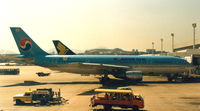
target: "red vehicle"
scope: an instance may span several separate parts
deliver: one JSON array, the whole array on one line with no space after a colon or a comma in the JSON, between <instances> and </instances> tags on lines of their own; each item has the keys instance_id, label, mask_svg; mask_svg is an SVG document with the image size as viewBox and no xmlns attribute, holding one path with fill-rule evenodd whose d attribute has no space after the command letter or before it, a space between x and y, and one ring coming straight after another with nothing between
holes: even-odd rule
<instances>
[{"instance_id":1,"label":"red vehicle","mask_svg":"<svg viewBox=\"0 0 200 111\"><path fill-rule=\"evenodd\" d=\"M112 106L114 106L124 108L132 108L134 111L139 109L140 108L144 108L144 101L142 97L138 94L134 94L133 95L132 90L127 90L111 89L95 89L95 92L100 92L100 94L98 94L94 95L91 99L91 106L94 107L98 105L102 105L104 106L104 110L107 111L111 111ZM102 94L103 92L103 96Z\"/></svg>"}]
</instances>

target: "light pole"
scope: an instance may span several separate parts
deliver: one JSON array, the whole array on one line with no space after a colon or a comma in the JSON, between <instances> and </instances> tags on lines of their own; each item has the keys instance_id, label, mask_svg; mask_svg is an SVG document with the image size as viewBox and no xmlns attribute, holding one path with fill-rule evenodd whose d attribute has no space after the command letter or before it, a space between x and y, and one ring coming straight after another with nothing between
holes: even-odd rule
<instances>
[{"instance_id":1,"label":"light pole","mask_svg":"<svg viewBox=\"0 0 200 111\"><path fill-rule=\"evenodd\" d=\"M171 33L172 39L172 52L174 52L174 33Z\"/></svg>"},{"instance_id":2,"label":"light pole","mask_svg":"<svg viewBox=\"0 0 200 111\"><path fill-rule=\"evenodd\" d=\"M154 49L154 42L152 42L152 49Z\"/></svg>"},{"instance_id":3,"label":"light pole","mask_svg":"<svg viewBox=\"0 0 200 111\"><path fill-rule=\"evenodd\" d=\"M152 54L154 54L154 42L152 42Z\"/></svg>"},{"instance_id":4,"label":"light pole","mask_svg":"<svg viewBox=\"0 0 200 111\"><path fill-rule=\"evenodd\" d=\"M161 40L161 55L163 51L163 38L159 39Z\"/></svg>"},{"instance_id":5,"label":"light pole","mask_svg":"<svg viewBox=\"0 0 200 111\"><path fill-rule=\"evenodd\" d=\"M195 49L195 29L197 25L195 24L197 23L193 23L192 25L193 29L193 49Z\"/></svg>"}]
</instances>

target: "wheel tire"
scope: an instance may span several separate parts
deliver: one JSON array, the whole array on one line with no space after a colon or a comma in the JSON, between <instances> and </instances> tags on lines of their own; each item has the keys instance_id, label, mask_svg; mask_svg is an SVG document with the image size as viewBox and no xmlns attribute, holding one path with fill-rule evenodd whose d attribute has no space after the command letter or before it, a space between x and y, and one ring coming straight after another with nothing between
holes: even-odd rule
<instances>
[{"instance_id":1,"label":"wheel tire","mask_svg":"<svg viewBox=\"0 0 200 111\"><path fill-rule=\"evenodd\" d=\"M18 105L24 104L23 103L21 100L17 99L16 102L17 106Z\"/></svg>"},{"instance_id":2,"label":"wheel tire","mask_svg":"<svg viewBox=\"0 0 200 111\"><path fill-rule=\"evenodd\" d=\"M102 78L100 78L99 81L102 85L103 83Z\"/></svg>"},{"instance_id":3,"label":"wheel tire","mask_svg":"<svg viewBox=\"0 0 200 111\"><path fill-rule=\"evenodd\" d=\"M101 78L100 81L101 84L105 85L107 81L107 79L105 78Z\"/></svg>"},{"instance_id":4,"label":"wheel tire","mask_svg":"<svg viewBox=\"0 0 200 111\"><path fill-rule=\"evenodd\" d=\"M134 106L132 109L134 110L132 111L138 111L139 110L138 106Z\"/></svg>"},{"instance_id":5,"label":"wheel tire","mask_svg":"<svg viewBox=\"0 0 200 111\"><path fill-rule=\"evenodd\" d=\"M173 78L168 77L168 81L171 82L172 82Z\"/></svg>"},{"instance_id":6,"label":"wheel tire","mask_svg":"<svg viewBox=\"0 0 200 111\"><path fill-rule=\"evenodd\" d=\"M40 100L40 105L45 105L46 103L46 101L44 100Z\"/></svg>"},{"instance_id":7,"label":"wheel tire","mask_svg":"<svg viewBox=\"0 0 200 111\"><path fill-rule=\"evenodd\" d=\"M104 105L104 111L112 111L112 108L111 110L112 106L110 105Z\"/></svg>"}]
</instances>

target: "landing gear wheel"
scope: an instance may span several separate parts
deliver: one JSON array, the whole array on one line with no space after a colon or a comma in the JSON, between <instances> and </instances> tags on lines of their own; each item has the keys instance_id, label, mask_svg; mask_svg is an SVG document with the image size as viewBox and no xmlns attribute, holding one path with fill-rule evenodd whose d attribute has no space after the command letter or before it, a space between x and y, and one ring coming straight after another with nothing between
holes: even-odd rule
<instances>
[{"instance_id":1,"label":"landing gear wheel","mask_svg":"<svg viewBox=\"0 0 200 111\"><path fill-rule=\"evenodd\" d=\"M108 81L110 78L106 76L107 77L104 77L100 78L100 82L101 84L105 84L107 80Z\"/></svg>"},{"instance_id":2,"label":"landing gear wheel","mask_svg":"<svg viewBox=\"0 0 200 111\"><path fill-rule=\"evenodd\" d=\"M185 81L185 78L182 76L178 76L180 77L176 77L175 80L176 83L181 83Z\"/></svg>"},{"instance_id":3,"label":"landing gear wheel","mask_svg":"<svg viewBox=\"0 0 200 111\"><path fill-rule=\"evenodd\" d=\"M172 82L173 78L168 77L168 81L171 82Z\"/></svg>"},{"instance_id":4,"label":"landing gear wheel","mask_svg":"<svg viewBox=\"0 0 200 111\"><path fill-rule=\"evenodd\" d=\"M112 111L112 108L111 110L112 106L110 105L104 105L104 111Z\"/></svg>"}]
</instances>

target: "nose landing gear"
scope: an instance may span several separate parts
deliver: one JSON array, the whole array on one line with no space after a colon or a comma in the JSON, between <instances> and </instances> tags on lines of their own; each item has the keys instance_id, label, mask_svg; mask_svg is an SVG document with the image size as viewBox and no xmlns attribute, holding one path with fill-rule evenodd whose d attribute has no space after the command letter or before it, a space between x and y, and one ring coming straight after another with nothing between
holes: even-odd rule
<instances>
[{"instance_id":1,"label":"nose landing gear","mask_svg":"<svg viewBox=\"0 0 200 111\"><path fill-rule=\"evenodd\" d=\"M185 73L187 74L171 74L167 76L169 82L186 82L184 81L188 80L189 76L189 74Z\"/></svg>"}]
</instances>

